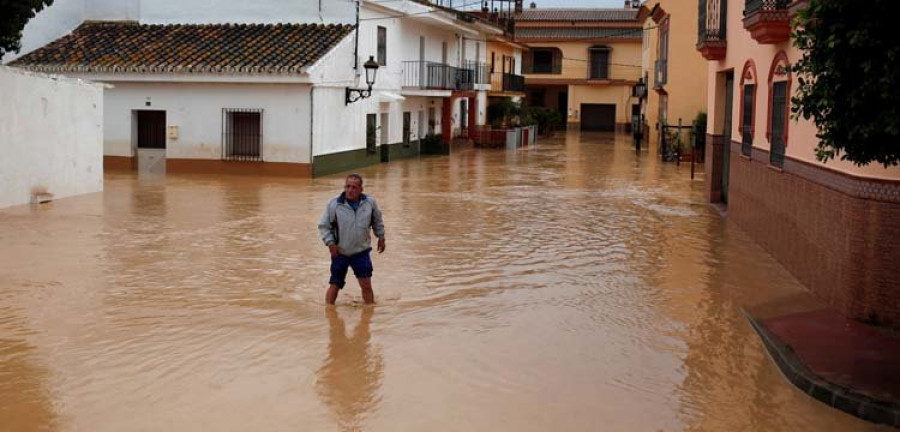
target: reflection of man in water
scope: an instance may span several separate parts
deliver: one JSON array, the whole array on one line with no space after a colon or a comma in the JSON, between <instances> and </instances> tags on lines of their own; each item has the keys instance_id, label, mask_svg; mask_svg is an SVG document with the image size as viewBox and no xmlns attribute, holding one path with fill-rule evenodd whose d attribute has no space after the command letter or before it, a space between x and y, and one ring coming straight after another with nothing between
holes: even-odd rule
<instances>
[{"instance_id":1,"label":"reflection of man in water","mask_svg":"<svg viewBox=\"0 0 900 432\"><path fill-rule=\"evenodd\" d=\"M377 246L379 254L385 250L385 232L381 213L374 198L363 194L363 178L357 174L349 174L345 180L344 192L329 202L318 226L321 238L331 253L331 275L325 303L331 304L335 303L339 290L343 288L348 268L352 267L360 285L364 302L368 304L375 303L371 282L373 268L370 256L371 247L369 230L373 230L378 240Z\"/></svg>"},{"instance_id":2,"label":"reflection of man in water","mask_svg":"<svg viewBox=\"0 0 900 432\"><path fill-rule=\"evenodd\" d=\"M383 364L380 352L370 347L370 336L369 325L374 311L374 307L364 307L359 322L354 330L352 338L347 337L344 322L334 307L327 307L326 312L330 328L330 343L326 362L318 372L317 390L324 403L333 410L342 430L361 430L360 423L365 415L374 411L380 401L379 389L383 375Z\"/></svg>"}]
</instances>

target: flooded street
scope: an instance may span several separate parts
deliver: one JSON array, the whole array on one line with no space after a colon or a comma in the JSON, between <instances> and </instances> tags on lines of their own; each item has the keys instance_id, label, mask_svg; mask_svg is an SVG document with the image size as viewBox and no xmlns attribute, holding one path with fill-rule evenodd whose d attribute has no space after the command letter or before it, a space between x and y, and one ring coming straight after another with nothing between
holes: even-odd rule
<instances>
[{"instance_id":1,"label":"flooded street","mask_svg":"<svg viewBox=\"0 0 900 432\"><path fill-rule=\"evenodd\" d=\"M884 430L814 400L787 383L740 312L742 308L796 294L804 288L754 242L705 203L702 180L690 181L690 165L663 164L646 152L637 158L626 136L569 134L517 151L460 149L450 156L399 161L364 169L365 192L377 198L386 222L387 252L373 255L376 308L363 308L358 284L351 276L333 311L323 305L330 258L315 229L327 201L342 190L343 174L311 180L186 175L144 179L126 173L107 173L104 193L60 200L40 207L21 206L0 211L0 430L122 431L141 430L589 431L598 430L647 431L851 431Z\"/></svg>"}]
</instances>

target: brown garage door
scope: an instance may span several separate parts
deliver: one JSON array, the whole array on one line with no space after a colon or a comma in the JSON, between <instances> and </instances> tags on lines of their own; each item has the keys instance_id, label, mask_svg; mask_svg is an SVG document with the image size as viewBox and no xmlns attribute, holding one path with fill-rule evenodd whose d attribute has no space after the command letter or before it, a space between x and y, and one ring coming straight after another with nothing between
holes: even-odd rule
<instances>
[{"instance_id":1,"label":"brown garage door","mask_svg":"<svg viewBox=\"0 0 900 432\"><path fill-rule=\"evenodd\" d=\"M616 104L581 104L581 130L586 131L615 131Z\"/></svg>"}]
</instances>

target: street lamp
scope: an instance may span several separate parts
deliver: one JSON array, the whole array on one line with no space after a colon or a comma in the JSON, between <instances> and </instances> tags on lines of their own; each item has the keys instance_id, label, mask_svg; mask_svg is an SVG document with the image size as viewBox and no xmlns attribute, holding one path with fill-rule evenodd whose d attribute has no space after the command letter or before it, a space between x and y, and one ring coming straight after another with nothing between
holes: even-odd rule
<instances>
[{"instance_id":1,"label":"street lamp","mask_svg":"<svg viewBox=\"0 0 900 432\"><path fill-rule=\"evenodd\" d=\"M641 141L643 137L643 114L634 114L632 121L632 130L636 151L640 153L641 145ZM637 83L633 87L633 96L637 97L640 105L643 105L643 100L646 95L647 90L647 86L642 76L640 77Z\"/></svg>"},{"instance_id":2,"label":"street lamp","mask_svg":"<svg viewBox=\"0 0 900 432\"><path fill-rule=\"evenodd\" d=\"M361 99L367 98L371 96L371 92L376 76L378 67L379 69L379 64L375 61L373 56L370 56L369 60L365 62L363 66L365 70L365 77L367 88L365 89L359 89L345 88L345 105L355 102Z\"/></svg>"},{"instance_id":3,"label":"street lamp","mask_svg":"<svg viewBox=\"0 0 900 432\"><path fill-rule=\"evenodd\" d=\"M633 87L633 96L637 97L641 102L646 95L647 90L647 86L642 77L640 77L637 83Z\"/></svg>"}]
</instances>

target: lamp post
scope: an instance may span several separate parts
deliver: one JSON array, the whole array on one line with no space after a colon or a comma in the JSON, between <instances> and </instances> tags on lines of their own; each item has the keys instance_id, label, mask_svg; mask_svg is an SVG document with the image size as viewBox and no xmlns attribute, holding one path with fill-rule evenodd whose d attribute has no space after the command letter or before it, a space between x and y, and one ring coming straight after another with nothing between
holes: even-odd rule
<instances>
[{"instance_id":1,"label":"lamp post","mask_svg":"<svg viewBox=\"0 0 900 432\"><path fill-rule=\"evenodd\" d=\"M632 130L635 143L635 148L637 152L640 152L641 146L641 142L643 135L643 114L633 114L632 125ZM647 90L647 86L642 76L640 77L637 83L633 87L633 96L637 97L639 101L639 105L642 106Z\"/></svg>"},{"instance_id":2,"label":"lamp post","mask_svg":"<svg viewBox=\"0 0 900 432\"><path fill-rule=\"evenodd\" d=\"M373 56L370 56L369 60L365 62L363 66L365 70L365 77L367 88L365 89L353 89L349 87L345 89L345 105L355 102L361 99L367 98L371 96L371 92L376 76L378 67L379 69L379 64L375 61Z\"/></svg>"}]
</instances>

